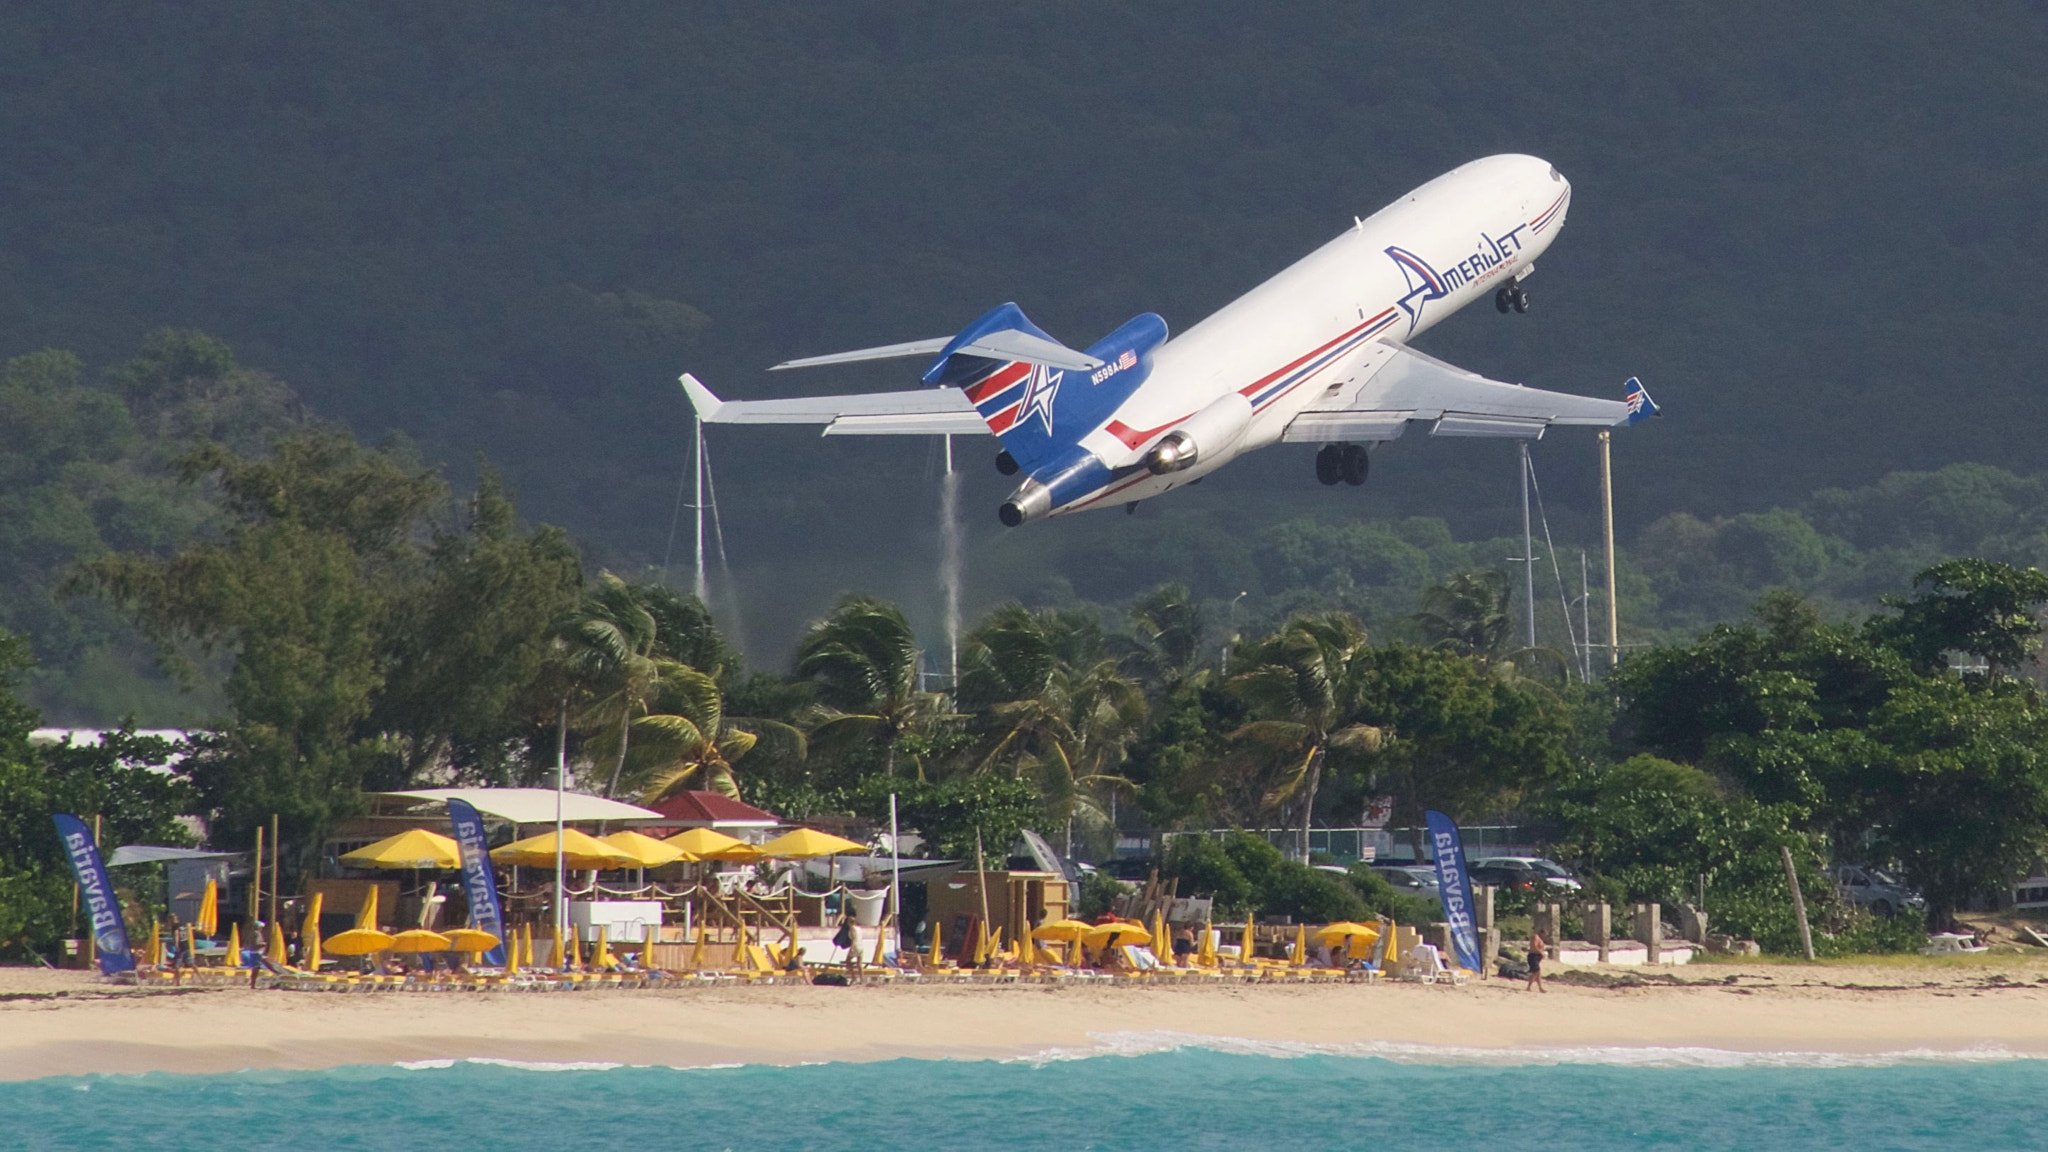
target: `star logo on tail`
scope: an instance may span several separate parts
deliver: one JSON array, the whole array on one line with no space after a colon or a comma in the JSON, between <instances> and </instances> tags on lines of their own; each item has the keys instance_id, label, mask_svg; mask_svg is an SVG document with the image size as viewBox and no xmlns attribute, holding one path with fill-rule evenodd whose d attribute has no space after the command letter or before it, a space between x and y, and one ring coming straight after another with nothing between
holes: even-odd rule
<instances>
[{"instance_id":1,"label":"star logo on tail","mask_svg":"<svg viewBox=\"0 0 2048 1152\"><path fill-rule=\"evenodd\" d=\"M1053 408L1061 382L1065 374L1063 370L1050 368L1043 365L1034 365L1029 377L1025 394L1019 405L1017 420L1021 423L1034 414L1039 417L1048 436L1052 435L1053 421Z\"/></svg>"}]
</instances>

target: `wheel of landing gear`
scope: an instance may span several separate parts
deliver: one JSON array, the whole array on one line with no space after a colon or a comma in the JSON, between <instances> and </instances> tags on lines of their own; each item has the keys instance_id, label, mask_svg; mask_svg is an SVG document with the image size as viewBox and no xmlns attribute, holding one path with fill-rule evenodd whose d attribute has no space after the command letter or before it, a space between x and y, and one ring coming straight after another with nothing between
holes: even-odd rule
<instances>
[{"instance_id":1,"label":"wheel of landing gear","mask_svg":"<svg viewBox=\"0 0 2048 1152\"><path fill-rule=\"evenodd\" d=\"M1494 300L1498 313L1507 314L1512 306L1512 300L1510 290L1504 287L1495 292Z\"/></svg>"},{"instance_id":2,"label":"wheel of landing gear","mask_svg":"<svg viewBox=\"0 0 2048 1152\"><path fill-rule=\"evenodd\" d=\"M1350 486L1360 486L1365 483L1369 474L1369 456L1365 447L1357 444L1350 444L1345 446L1342 462L1342 480Z\"/></svg>"},{"instance_id":3,"label":"wheel of landing gear","mask_svg":"<svg viewBox=\"0 0 2048 1152\"><path fill-rule=\"evenodd\" d=\"M1527 313L1529 309L1529 297L1525 290L1516 289L1512 298L1512 308L1517 313Z\"/></svg>"},{"instance_id":4,"label":"wheel of landing gear","mask_svg":"<svg viewBox=\"0 0 2048 1152\"><path fill-rule=\"evenodd\" d=\"M1330 486L1337 484L1342 477L1342 445L1327 445L1318 451L1315 462L1316 479L1323 485Z\"/></svg>"}]
</instances>

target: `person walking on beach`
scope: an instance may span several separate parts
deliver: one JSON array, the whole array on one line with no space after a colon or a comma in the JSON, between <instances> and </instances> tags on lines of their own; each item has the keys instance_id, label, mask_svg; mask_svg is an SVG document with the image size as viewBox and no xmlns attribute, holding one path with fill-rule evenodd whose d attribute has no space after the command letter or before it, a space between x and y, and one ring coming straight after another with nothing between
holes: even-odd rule
<instances>
[{"instance_id":1,"label":"person walking on beach","mask_svg":"<svg viewBox=\"0 0 2048 1152\"><path fill-rule=\"evenodd\" d=\"M1541 965L1545 952L1546 944L1539 930L1532 928L1527 957L1528 980L1525 986L1525 991L1532 989L1547 993L1541 974Z\"/></svg>"}]
</instances>

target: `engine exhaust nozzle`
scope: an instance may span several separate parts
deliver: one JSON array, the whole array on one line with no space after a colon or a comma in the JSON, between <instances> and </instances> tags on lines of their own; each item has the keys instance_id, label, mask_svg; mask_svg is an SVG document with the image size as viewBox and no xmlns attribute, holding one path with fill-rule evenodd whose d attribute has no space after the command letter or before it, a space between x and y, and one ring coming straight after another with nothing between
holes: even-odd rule
<instances>
[{"instance_id":1,"label":"engine exhaust nozzle","mask_svg":"<svg viewBox=\"0 0 2048 1152\"><path fill-rule=\"evenodd\" d=\"M1185 469L1195 464L1199 457L1198 447L1192 438L1182 431L1175 431L1162 438L1146 456L1146 466L1154 475L1165 475Z\"/></svg>"},{"instance_id":2,"label":"engine exhaust nozzle","mask_svg":"<svg viewBox=\"0 0 2048 1152\"><path fill-rule=\"evenodd\" d=\"M1026 479L998 510L999 519L1007 527L1017 527L1027 522L1046 517L1052 509L1052 495L1050 489L1034 479Z\"/></svg>"}]
</instances>

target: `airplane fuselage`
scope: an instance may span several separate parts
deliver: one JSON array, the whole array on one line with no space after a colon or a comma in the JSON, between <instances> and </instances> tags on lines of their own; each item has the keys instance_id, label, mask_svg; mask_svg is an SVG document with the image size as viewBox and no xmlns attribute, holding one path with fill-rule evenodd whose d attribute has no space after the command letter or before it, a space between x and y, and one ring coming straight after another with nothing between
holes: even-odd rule
<instances>
[{"instance_id":1,"label":"airplane fuselage","mask_svg":"<svg viewBox=\"0 0 2048 1152\"><path fill-rule=\"evenodd\" d=\"M1031 479L1051 497L1026 513L1027 520L1144 500L1190 484L1245 453L1275 443L1289 423L1313 401L1343 384L1342 371L1368 342L1399 346L1512 278L1523 279L1557 235L1568 209L1571 187L1552 164L1527 155L1500 155L1473 161L1431 181L1377 212L1207 318L1152 350L1147 377L1102 426L1080 438L1077 452L1033 470ZM1146 465L1147 456L1176 431L1194 426L1208 439L1193 463L1162 475ZM1090 373L1069 371L1064 386L1091 387Z\"/></svg>"}]
</instances>

